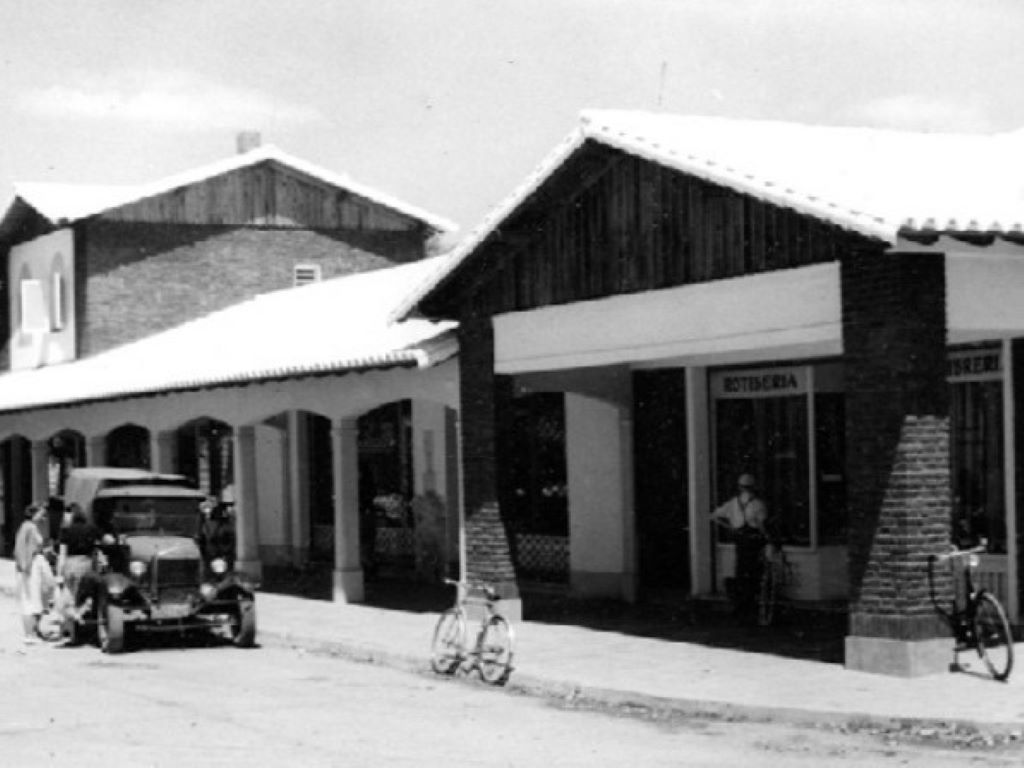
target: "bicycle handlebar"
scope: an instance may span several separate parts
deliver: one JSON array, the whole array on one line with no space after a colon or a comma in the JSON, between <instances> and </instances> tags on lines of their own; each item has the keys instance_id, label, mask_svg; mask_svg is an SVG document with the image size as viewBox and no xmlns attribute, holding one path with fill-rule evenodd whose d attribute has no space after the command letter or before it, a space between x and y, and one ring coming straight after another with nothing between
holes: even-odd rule
<instances>
[{"instance_id":1,"label":"bicycle handlebar","mask_svg":"<svg viewBox=\"0 0 1024 768\"><path fill-rule=\"evenodd\" d=\"M935 561L943 561L980 554L985 554L988 550L988 543L987 539L981 539L977 546L967 549L960 549L953 545L951 551L943 554L935 555L930 555L929 559Z\"/></svg>"},{"instance_id":2,"label":"bicycle handlebar","mask_svg":"<svg viewBox=\"0 0 1024 768\"><path fill-rule=\"evenodd\" d=\"M484 594L489 600L495 601L501 598L490 584L482 583L476 583L445 578L444 583L458 588L462 588L469 592L475 591Z\"/></svg>"}]
</instances>

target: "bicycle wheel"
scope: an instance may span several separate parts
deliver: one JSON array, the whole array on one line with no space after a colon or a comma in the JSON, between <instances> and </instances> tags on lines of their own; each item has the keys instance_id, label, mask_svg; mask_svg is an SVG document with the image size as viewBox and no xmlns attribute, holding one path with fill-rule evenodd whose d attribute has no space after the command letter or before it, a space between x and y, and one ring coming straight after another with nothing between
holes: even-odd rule
<instances>
[{"instance_id":1,"label":"bicycle wheel","mask_svg":"<svg viewBox=\"0 0 1024 768\"><path fill-rule=\"evenodd\" d=\"M438 674L452 674L459 665L464 653L466 629L466 618L464 613L461 609L451 608L441 614L436 625L432 642L431 667Z\"/></svg>"},{"instance_id":2,"label":"bicycle wheel","mask_svg":"<svg viewBox=\"0 0 1024 768\"><path fill-rule=\"evenodd\" d=\"M509 678L512 668L514 634L511 626L506 619L498 615L494 615L487 622L483 628L479 640L479 665L481 677L484 681L493 685L503 685Z\"/></svg>"},{"instance_id":3,"label":"bicycle wheel","mask_svg":"<svg viewBox=\"0 0 1024 768\"><path fill-rule=\"evenodd\" d=\"M777 576L775 564L769 561L765 563L760 585L758 604L758 621L760 626L770 626L774 620L777 592Z\"/></svg>"},{"instance_id":4,"label":"bicycle wheel","mask_svg":"<svg viewBox=\"0 0 1024 768\"><path fill-rule=\"evenodd\" d=\"M1013 641L1009 623L1003 608L996 598L985 591L978 597L974 621L974 628L976 648L992 676L997 680L1007 680L1013 665Z\"/></svg>"}]
</instances>

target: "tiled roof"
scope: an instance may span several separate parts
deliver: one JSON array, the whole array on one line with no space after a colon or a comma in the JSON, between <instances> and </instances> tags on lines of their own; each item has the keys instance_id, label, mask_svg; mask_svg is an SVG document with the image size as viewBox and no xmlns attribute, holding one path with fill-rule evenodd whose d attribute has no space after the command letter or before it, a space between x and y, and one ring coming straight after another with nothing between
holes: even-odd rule
<instances>
[{"instance_id":1,"label":"tiled roof","mask_svg":"<svg viewBox=\"0 0 1024 768\"><path fill-rule=\"evenodd\" d=\"M0 376L0 412L204 387L395 366L428 367L451 357L458 350L451 323L420 320L393 322L389 319L404 296L438 267L437 258L265 294L166 331L82 360Z\"/></svg>"},{"instance_id":2,"label":"tiled roof","mask_svg":"<svg viewBox=\"0 0 1024 768\"><path fill-rule=\"evenodd\" d=\"M54 224L71 223L80 219L207 180L231 171L269 161L277 162L332 186L339 187L395 211L420 221L439 232L453 231L458 228L455 223L367 186L357 183L345 175L332 172L288 154L272 145L264 145L247 152L237 154L219 161L150 183L127 186L109 186L47 183L16 183L14 187L15 199L20 198Z\"/></svg>"},{"instance_id":3,"label":"tiled roof","mask_svg":"<svg viewBox=\"0 0 1024 768\"><path fill-rule=\"evenodd\" d=\"M596 110L582 112L579 124L504 201L493 210L452 252L451 259L398 309L402 317L465 260L585 142L591 140L769 202L893 244L901 232L1024 234L1024 130L994 135L938 134L675 115L630 111Z\"/></svg>"}]
</instances>

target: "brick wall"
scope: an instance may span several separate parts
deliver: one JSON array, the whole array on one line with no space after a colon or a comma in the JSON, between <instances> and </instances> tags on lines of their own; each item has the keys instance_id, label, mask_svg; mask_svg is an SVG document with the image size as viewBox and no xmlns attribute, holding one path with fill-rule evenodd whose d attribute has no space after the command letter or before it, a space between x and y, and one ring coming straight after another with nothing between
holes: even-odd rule
<instances>
[{"instance_id":1,"label":"brick wall","mask_svg":"<svg viewBox=\"0 0 1024 768\"><path fill-rule=\"evenodd\" d=\"M509 531L502 517L499 501L503 479L499 476L500 424L511 411L512 384L510 377L497 377L494 373L494 347L493 331L489 319L462 320L459 330L461 420L466 522L466 566L470 581L483 581L495 584L506 598L517 596Z\"/></svg>"},{"instance_id":2,"label":"brick wall","mask_svg":"<svg viewBox=\"0 0 1024 768\"><path fill-rule=\"evenodd\" d=\"M100 221L81 226L76 249L78 270L77 293L78 352L83 357L151 334L268 291L292 286L294 264L320 264L324 278L388 266L395 261L408 261L424 256L424 243L407 235L391 234L372 243L369 235L359 235L360 243L378 246L378 251L365 250L338 234L292 229L268 229L104 222Z\"/></svg>"},{"instance_id":3,"label":"brick wall","mask_svg":"<svg viewBox=\"0 0 1024 768\"><path fill-rule=\"evenodd\" d=\"M850 634L911 640L948 635L931 599L928 575L928 556L945 548L950 540L951 498L950 486L948 393L945 381L946 332L944 259L938 254L853 255L842 261L842 302L846 379L846 437L851 573ZM949 595L948 570L936 569L938 596Z\"/></svg>"}]
</instances>

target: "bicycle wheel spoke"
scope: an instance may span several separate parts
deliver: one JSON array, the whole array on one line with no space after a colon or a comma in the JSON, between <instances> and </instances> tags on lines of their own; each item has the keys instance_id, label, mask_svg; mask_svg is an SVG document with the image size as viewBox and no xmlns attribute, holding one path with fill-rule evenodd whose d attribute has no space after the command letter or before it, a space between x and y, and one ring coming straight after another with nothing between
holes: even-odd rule
<instances>
[{"instance_id":1,"label":"bicycle wheel spoke","mask_svg":"<svg viewBox=\"0 0 1024 768\"><path fill-rule=\"evenodd\" d=\"M1000 681L1008 678L1013 664L1013 644L1012 635L1006 615L1001 605L992 595L985 593L980 596L977 605L974 626L976 648L992 676Z\"/></svg>"}]
</instances>

